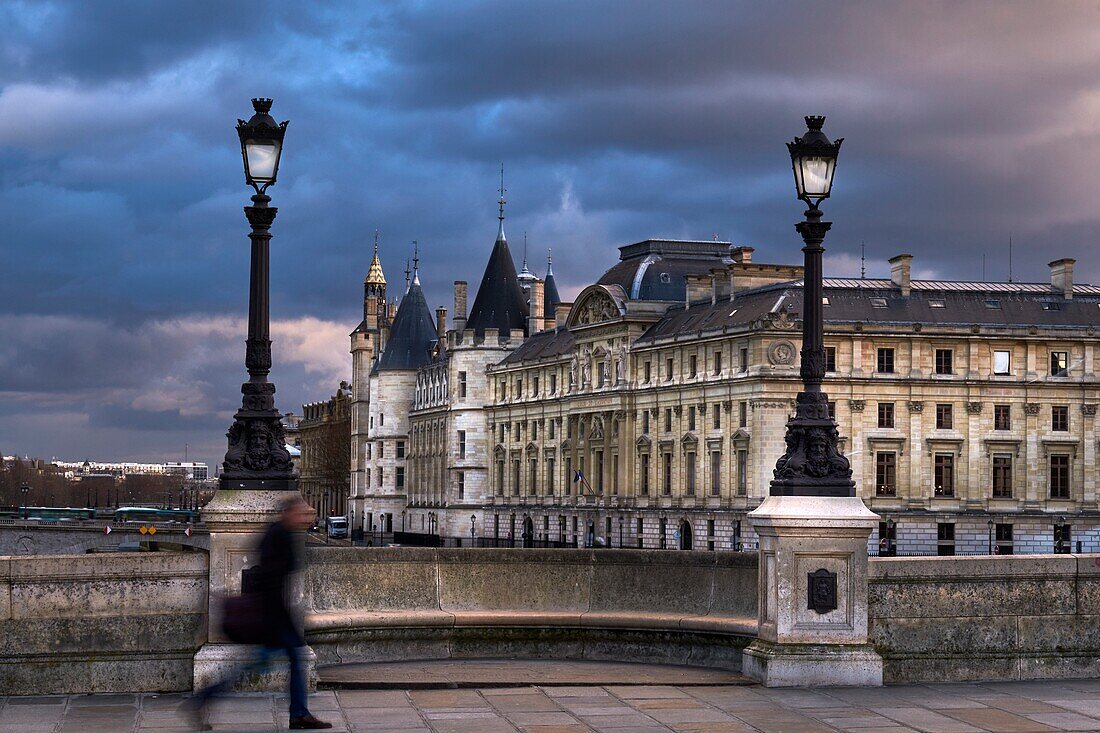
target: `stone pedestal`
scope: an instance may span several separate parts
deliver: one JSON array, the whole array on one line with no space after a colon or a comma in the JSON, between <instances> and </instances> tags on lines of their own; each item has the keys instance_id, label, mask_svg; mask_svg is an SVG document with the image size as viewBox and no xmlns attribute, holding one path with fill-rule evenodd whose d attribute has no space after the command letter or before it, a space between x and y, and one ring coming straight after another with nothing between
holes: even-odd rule
<instances>
[{"instance_id":1,"label":"stone pedestal","mask_svg":"<svg viewBox=\"0 0 1100 733\"><path fill-rule=\"evenodd\" d=\"M758 637L743 653L743 673L767 686L882 685L883 660L867 642L867 615L868 559L866 543L879 518L857 497L770 496L748 516L760 542Z\"/></svg>"},{"instance_id":2,"label":"stone pedestal","mask_svg":"<svg viewBox=\"0 0 1100 733\"><path fill-rule=\"evenodd\" d=\"M222 597L241 593L242 571L259 563L258 544L266 527L278 517L279 507L284 500L299 494L291 482L276 482L277 488L231 488L224 483L201 513L210 533L208 629L207 642L196 654L194 660L194 689L198 690L222 678L256 658L257 648L232 643L222 634ZM287 670L285 664L273 667L273 671L244 681L237 689L259 691L278 691L286 689ZM302 653L307 661L303 668L311 690L315 688L315 655L308 648ZM301 598L300 584L295 590L292 602L299 602Z\"/></svg>"}]
</instances>

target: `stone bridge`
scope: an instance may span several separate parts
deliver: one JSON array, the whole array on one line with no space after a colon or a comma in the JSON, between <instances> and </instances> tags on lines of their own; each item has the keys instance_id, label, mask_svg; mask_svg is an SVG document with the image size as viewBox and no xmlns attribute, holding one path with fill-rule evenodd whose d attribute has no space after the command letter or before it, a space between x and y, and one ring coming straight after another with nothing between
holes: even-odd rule
<instances>
[{"instance_id":1,"label":"stone bridge","mask_svg":"<svg viewBox=\"0 0 1100 733\"><path fill-rule=\"evenodd\" d=\"M136 544L149 547L152 543L174 545L209 550L209 533L203 525L192 526L190 536L186 531L188 526L175 523L146 523L136 522L118 523L106 520L55 521L2 519L0 523L0 556L82 554L94 550L118 548L124 545L132 546ZM154 533L140 531L142 526L156 529ZM104 532L109 525L111 533Z\"/></svg>"}]
</instances>

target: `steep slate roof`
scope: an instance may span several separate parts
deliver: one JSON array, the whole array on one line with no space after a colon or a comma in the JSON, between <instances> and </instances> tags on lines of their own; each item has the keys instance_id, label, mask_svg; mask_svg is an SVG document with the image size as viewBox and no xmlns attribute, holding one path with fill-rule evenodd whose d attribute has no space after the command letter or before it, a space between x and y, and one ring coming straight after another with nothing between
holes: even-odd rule
<instances>
[{"instance_id":1,"label":"steep slate roof","mask_svg":"<svg viewBox=\"0 0 1100 733\"><path fill-rule=\"evenodd\" d=\"M1074 285L1074 299L1066 300L1048 284L1030 283L989 283L934 281L912 281L910 295L905 298L889 280L824 279L824 295L830 303L823 308L827 332L829 323L882 323L904 327L915 323L934 325L1038 326L1048 328L1093 326L1100 323L1100 288L1090 285ZM725 328L742 328L767 315L784 310L791 318L800 318L802 311L802 281L792 281L737 293L733 301L725 300L672 309L660 320L652 325L635 343L642 344L676 336ZM884 300L885 306L873 307L871 298ZM943 303L942 307L933 307L933 303Z\"/></svg>"},{"instance_id":2,"label":"steep slate roof","mask_svg":"<svg viewBox=\"0 0 1100 733\"><path fill-rule=\"evenodd\" d=\"M437 339L433 316L427 305L418 277L413 281L401 302L393 321L385 348L376 366L377 371L396 370L414 370L432 361L432 347Z\"/></svg>"},{"instance_id":3,"label":"steep slate roof","mask_svg":"<svg viewBox=\"0 0 1100 733\"><path fill-rule=\"evenodd\" d=\"M487 328L496 328L502 333L508 330L524 332L528 313L526 299L518 281L515 266L504 234L502 220L500 229L467 321L467 327L482 335Z\"/></svg>"},{"instance_id":4,"label":"steep slate roof","mask_svg":"<svg viewBox=\"0 0 1100 733\"><path fill-rule=\"evenodd\" d=\"M499 363L504 364L511 364L558 356L572 352L574 344L574 338L572 334L567 328L562 327L554 330L540 332L528 338Z\"/></svg>"},{"instance_id":5,"label":"steep slate roof","mask_svg":"<svg viewBox=\"0 0 1100 733\"><path fill-rule=\"evenodd\" d=\"M619 248L621 261L604 273L597 283L608 285L615 284L620 285L631 300L683 301L686 294L686 276L694 274L709 274L711 269L728 266L731 262L729 242L707 241L647 240Z\"/></svg>"},{"instance_id":6,"label":"steep slate roof","mask_svg":"<svg viewBox=\"0 0 1100 733\"><path fill-rule=\"evenodd\" d=\"M553 318L557 306L561 301L552 269L548 261L547 273L544 282L544 318Z\"/></svg>"}]
</instances>

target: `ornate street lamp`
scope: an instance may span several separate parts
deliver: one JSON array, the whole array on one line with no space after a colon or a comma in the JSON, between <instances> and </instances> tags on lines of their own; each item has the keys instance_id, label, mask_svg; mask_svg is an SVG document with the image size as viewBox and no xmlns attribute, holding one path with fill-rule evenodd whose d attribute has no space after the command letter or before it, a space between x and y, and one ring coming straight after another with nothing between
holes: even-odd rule
<instances>
[{"instance_id":1,"label":"ornate street lamp","mask_svg":"<svg viewBox=\"0 0 1100 733\"><path fill-rule=\"evenodd\" d=\"M31 489L30 485L24 481L20 487L20 491L22 498L22 500L24 519L28 518L27 505L27 496Z\"/></svg>"},{"instance_id":2,"label":"ornate street lamp","mask_svg":"<svg viewBox=\"0 0 1100 733\"><path fill-rule=\"evenodd\" d=\"M229 446L224 459L220 486L227 489L297 490L297 482L290 456L286 449L284 428L274 402L275 385L267 380L272 363L269 333L269 259L270 229L278 209L268 205L271 199L264 192L275 183L287 121L278 124L269 114L272 99L252 99L255 113L248 121L238 120L237 129L240 141L246 182L257 191L251 198L253 205L243 208L251 228L251 257L249 313L245 364L250 378L242 386L242 403L227 434Z\"/></svg>"},{"instance_id":3,"label":"ornate street lamp","mask_svg":"<svg viewBox=\"0 0 1100 733\"><path fill-rule=\"evenodd\" d=\"M786 452L777 462L770 492L774 496L851 497L856 495L849 461L838 451L839 435L836 423L829 415L828 399L822 388L825 371L825 352L823 343L822 276L822 243L832 223L821 220L820 202L830 196L837 158L842 141L831 142L821 131L825 117L805 117L808 129L803 137L797 137L787 145L791 156L798 198L808 205L804 221L797 224L796 229L804 240L803 331L800 374L804 389L797 395L795 416L787 423Z\"/></svg>"},{"instance_id":4,"label":"ornate street lamp","mask_svg":"<svg viewBox=\"0 0 1100 733\"><path fill-rule=\"evenodd\" d=\"M990 518L987 523L988 527L988 554L993 556L993 549L994 527L995 524L992 518Z\"/></svg>"}]
</instances>

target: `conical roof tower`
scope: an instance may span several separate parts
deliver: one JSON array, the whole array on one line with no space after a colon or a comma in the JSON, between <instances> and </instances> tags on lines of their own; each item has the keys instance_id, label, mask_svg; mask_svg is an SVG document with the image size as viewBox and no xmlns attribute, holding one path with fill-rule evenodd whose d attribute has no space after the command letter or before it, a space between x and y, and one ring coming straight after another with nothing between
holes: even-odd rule
<instances>
[{"instance_id":1,"label":"conical roof tower","mask_svg":"<svg viewBox=\"0 0 1100 733\"><path fill-rule=\"evenodd\" d=\"M497 237L467 321L467 327L482 335L487 328L496 328L502 333L506 331L524 331L528 312L526 299L518 280L514 263L508 247L503 225L505 204L502 167L502 176L499 202L499 224Z\"/></svg>"},{"instance_id":2,"label":"conical roof tower","mask_svg":"<svg viewBox=\"0 0 1100 733\"><path fill-rule=\"evenodd\" d=\"M433 317L422 290L418 275L418 267L414 267L412 280L407 291L402 299L390 329L388 341L376 367L377 371L398 370L414 370L430 362L432 357L432 349L437 337Z\"/></svg>"},{"instance_id":3,"label":"conical roof tower","mask_svg":"<svg viewBox=\"0 0 1100 733\"><path fill-rule=\"evenodd\" d=\"M550 250L548 248L547 271L544 283L544 318L550 319L554 317L557 305L562 302L557 289L552 266L552 259Z\"/></svg>"}]
</instances>

